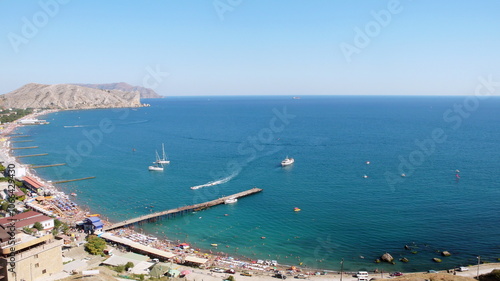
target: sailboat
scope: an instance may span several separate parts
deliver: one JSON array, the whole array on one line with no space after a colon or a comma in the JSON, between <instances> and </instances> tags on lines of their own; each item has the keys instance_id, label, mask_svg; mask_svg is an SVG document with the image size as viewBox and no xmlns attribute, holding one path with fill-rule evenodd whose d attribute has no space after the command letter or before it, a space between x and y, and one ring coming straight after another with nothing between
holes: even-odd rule
<instances>
[{"instance_id":1,"label":"sailboat","mask_svg":"<svg viewBox=\"0 0 500 281\"><path fill-rule=\"evenodd\" d=\"M162 171L164 170L163 166L160 162L160 158L157 151L156 152L156 161L152 163L156 164L155 165L149 166L148 169L150 171Z\"/></svg>"},{"instance_id":2,"label":"sailboat","mask_svg":"<svg viewBox=\"0 0 500 281\"><path fill-rule=\"evenodd\" d=\"M166 154L165 152L164 145L162 142L162 158L160 159L156 159L158 160L154 163L161 164L169 164L170 162L171 161L167 160Z\"/></svg>"}]
</instances>

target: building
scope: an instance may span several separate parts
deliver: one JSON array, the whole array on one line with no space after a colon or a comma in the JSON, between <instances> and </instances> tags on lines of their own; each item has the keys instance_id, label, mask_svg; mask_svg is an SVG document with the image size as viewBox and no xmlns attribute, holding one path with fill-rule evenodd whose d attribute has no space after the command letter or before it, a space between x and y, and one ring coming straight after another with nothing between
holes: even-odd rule
<instances>
[{"instance_id":1,"label":"building","mask_svg":"<svg viewBox=\"0 0 500 281\"><path fill-rule=\"evenodd\" d=\"M103 223L100 219L99 217L87 217L83 222L83 229L85 233L90 234L94 234L98 235L102 233L104 224Z\"/></svg>"},{"instance_id":2,"label":"building","mask_svg":"<svg viewBox=\"0 0 500 281\"><path fill-rule=\"evenodd\" d=\"M63 267L62 260L62 250L63 240L55 240L50 231L54 226L54 219L34 211L30 211L13 216L0 219L0 281L19 281L21 280L30 281L62 271ZM22 232L25 227L32 228L37 221L43 226L43 230L33 235ZM10 263L13 258L15 262L15 268Z\"/></svg>"},{"instance_id":3,"label":"building","mask_svg":"<svg viewBox=\"0 0 500 281\"><path fill-rule=\"evenodd\" d=\"M21 213L14 216L2 218L0 220L0 228L7 229L13 222L16 229L21 230L26 227L33 228L34 224L38 222L43 226L43 230L48 233L54 228L54 219L43 214L39 213L35 211L26 211L28 212Z\"/></svg>"},{"instance_id":4,"label":"building","mask_svg":"<svg viewBox=\"0 0 500 281\"><path fill-rule=\"evenodd\" d=\"M43 191L44 185L39 182L35 179L29 176L26 176L22 178L23 181L25 186L33 192L39 194L37 195L42 195L43 193Z\"/></svg>"},{"instance_id":5,"label":"building","mask_svg":"<svg viewBox=\"0 0 500 281\"><path fill-rule=\"evenodd\" d=\"M17 230L13 236L5 229L0 227L0 259L0 281L33 281L38 278L43 277L63 271L62 250L63 240L57 240L50 234L46 234L42 236L34 236ZM14 247L15 251L11 251L12 248L11 241L15 241ZM13 258L15 262L15 267L11 266L10 262Z\"/></svg>"}]
</instances>

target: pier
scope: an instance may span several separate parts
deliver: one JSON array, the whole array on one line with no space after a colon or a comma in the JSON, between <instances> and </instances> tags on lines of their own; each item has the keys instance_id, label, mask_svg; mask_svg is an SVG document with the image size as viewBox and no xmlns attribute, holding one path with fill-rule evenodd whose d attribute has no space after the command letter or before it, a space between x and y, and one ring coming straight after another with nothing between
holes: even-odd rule
<instances>
[{"instance_id":1,"label":"pier","mask_svg":"<svg viewBox=\"0 0 500 281\"><path fill-rule=\"evenodd\" d=\"M11 143L15 143L28 142L33 142L33 140L21 140L19 141L11 141Z\"/></svg>"},{"instance_id":2,"label":"pier","mask_svg":"<svg viewBox=\"0 0 500 281\"><path fill-rule=\"evenodd\" d=\"M261 192L263 190L259 188L253 188L248 190L206 202L187 206L171 209L150 214L131 219L116 223L104 228L105 231L123 227L137 223L148 222L156 221L158 218L166 216L169 217L174 216L179 214L183 214L191 212L198 211L212 207L217 205L224 204L225 200L232 198L236 198L236 199L244 197Z\"/></svg>"},{"instance_id":3,"label":"pier","mask_svg":"<svg viewBox=\"0 0 500 281\"><path fill-rule=\"evenodd\" d=\"M13 136L8 136L11 138L19 138L26 137L30 137L30 135L15 135Z\"/></svg>"},{"instance_id":4,"label":"pier","mask_svg":"<svg viewBox=\"0 0 500 281\"><path fill-rule=\"evenodd\" d=\"M11 148L11 150L16 150L25 149L29 149L38 148L38 146L31 146L29 147L21 147Z\"/></svg>"},{"instance_id":5,"label":"pier","mask_svg":"<svg viewBox=\"0 0 500 281\"><path fill-rule=\"evenodd\" d=\"M67 164L65 163L60 163L58 164L54 164L44 165L32 166L30 167L35 169L38 168L52 167L57 166L62 166Z\"/></svg>"},{"instance_id":6,"label":"pier","mask_svg":"<svg viewBox=\"0 0 500 281\"><path fill-rule=\"evenodd\" d=\"M47 153L40 153L42 154L37 154L27 155L15 156L18 158L31 157L40 156L44 156L49 154Z\"/></svg>"},{"instance_id":7,"label":"pier","mask_svg":"<svg viewBox=\"0 0 500 281\"><path fill-rule=\"evenodd\" d=\"M94 176L90 177L88 177L75 179L65 180L53 182L53 184L57 184L70 182L83 180L92 179L96 177Z\"/></svg>"}]
</instances>

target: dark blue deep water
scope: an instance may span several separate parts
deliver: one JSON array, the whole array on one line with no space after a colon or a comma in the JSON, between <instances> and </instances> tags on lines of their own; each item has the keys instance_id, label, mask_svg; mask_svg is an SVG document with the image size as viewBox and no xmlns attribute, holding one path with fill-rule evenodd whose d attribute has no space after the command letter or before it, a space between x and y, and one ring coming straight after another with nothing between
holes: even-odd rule
<instances>
[{"instance_id":1,"label":"dark blue deep water","mask_svg":"<svg viewBox=\"0 0 500 281\"><path fill-rule=\"evenodd\" d=\"M35 164L68 163L67 166L38 169L40 176L53 181L91 176L95 179L58 185L65 191L77 193L76 201L114 222L152 212L210 200L257 186L264 189L262 193L241 199L234 205L223 205L193 214L142 226L149 233L189 242L200 248L210 249L210 243L217 243L221 252L256 259L278 259L281 263L337 270L343 257L346 270L373 269L409 271L450 268L459 265L475 264L477 254L487 261L496 261L500 254L500 98L483 100L461 97L321 97L305 96L300 99L285 97L178 97L145 101L152 106L138 109L66 111L45 116L50 125L25 127L19 130L29 134L39 148L30 150L29 154L50 153L42 157L23 158L24 163ZM150 172L147 168L155 158L155 150L160 150L163 142L171 162L163 172ZM392 265L375 264L374 260L387 251L396 258L407 257L411 262ZM440 264L431 262L444 249L453 254ZM223 179L221 184L196 190L189 187ZM293 166L282 168L279 164L287 155L296 159ZM404 249L405 245L412 246L417 254ZM302 208L300 212L293 212L294 207ZM17 155L28 153L19 149Z\"/></svg>"}]
</instances>

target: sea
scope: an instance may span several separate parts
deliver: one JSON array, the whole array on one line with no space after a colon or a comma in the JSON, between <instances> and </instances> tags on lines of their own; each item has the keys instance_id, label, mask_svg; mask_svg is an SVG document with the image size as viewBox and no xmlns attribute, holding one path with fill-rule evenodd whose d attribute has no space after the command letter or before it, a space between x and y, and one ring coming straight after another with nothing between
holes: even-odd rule
<instances>
[{"instance_id":1,"label":"sea","mask_svg":"<svg viewBox=\"0 0 500 281\"><path fill-rule=\"evenodd\" d=\"M111 221L116 222L155 212L207 201L257 187L264 191L241 199L237 202L137 226L136 230L174 241L183 241L208 252L222 252L229 257L257 260L276 260L282 264L334 271L381 270L386 271L417 271L449 269L456 266L477 264L479 255L484 262L497 262L500 254L500 97L432 96L304 96L299 97L283 96L234 96L172 97L142 100L150 107L62 111L42 116L51 124L21 127L17 132L28 135L32 142L12 144L16 146L38 146L33 149L15 150L15 155L49 153L45 156L19 158L25 164L42 165L63 163L67 165L35 169L38 175L46 180L57 181L89 177L93 179L56 184L62 191L77 194L76 203ZM162 172L147 170L156 158L155 153L162 154L162 143L170 163ZM375 263L376 259L386 252L395 257L395 264ZM287 157L296 159L293 165L281 167L280 162ZM440 251L449 251L452 256L442 257ZM443 259L441 263L433 262L434 257ZM408 258L407 264L399 260L404 257ZM203 185L195 191L189 187Z\"/></svg>"}]
</instances>

